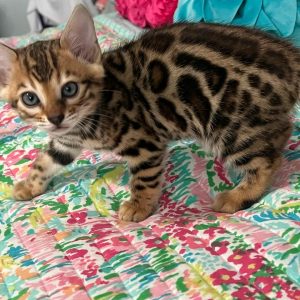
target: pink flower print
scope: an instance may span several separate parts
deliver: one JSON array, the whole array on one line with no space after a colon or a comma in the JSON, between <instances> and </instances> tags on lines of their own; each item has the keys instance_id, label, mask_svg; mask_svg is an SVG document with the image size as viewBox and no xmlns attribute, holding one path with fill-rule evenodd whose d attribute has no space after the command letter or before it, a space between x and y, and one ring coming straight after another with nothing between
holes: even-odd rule
<instances>
[{"instance_id":1,"label":"pink flower print","mask_svg":"<svg viewBox=\"0 0 300 300\"><path fill-rule=\"evenodd\" d=\"M25 159L26 158L32 161L35 160L38 155L38 154L40 151L40 149L32 149L25 155Z\"/></svg>"},{"instance_id":2,"label":"pink flower print","mask_svg":"<svg viewBox=\"0 0 300 300\"><path fill-rule=\"evenodd\" d=\"M150 239L145 241L146 246L147 244L146 248L158 248L162 249L166 248L167 244L168 246L169 241L167 240L163 240L157 237Z\"/></svg>"},{"instance_id":3,"label":"pink flower print","mask_svg":"<svg viewBox=\"0 0 300 300\"><path fill-rule=\"evenodd\" d=\"M14 118L15 120L15 116L10 116L12 117L8 117L1 119L0 123L0 127L7 125L5 124L9 124L11 123Z\"/></svg>"},{"instance_id":4,"label":"pink flower print","mask_svg":"<svg viewBox=\"0 0 300 300\"><path fill-rule=\"evenodd\" d=\"M273 277L269 276L271 277L259 277L255 279L255 285L258 286L261 291L266 294L272 291L273 283Z\"/></svg>"},{"instance_id":5,"label":"pink flower print","mask_svg":"<svg viewBox=\"0 0 300 300\"><path fill-rule=\"evenodd\" d=\"M233 277L238 273L235 271L231 271L224 268L220 268L222 269L219 269L210 275L211 279L213 280L213 284L215 285L228 284L236 283L238 281Z\"/></svg>"},{"instance_id":6,"label":"pink flower print","mask_svg":"<svg viewBox=\"0 0 300 300\"><path fill-rule=\"evenodd\" d=\"M87 276L89 278L96 275L98 270L98 266L93 262L91 263L89 263L87 267L88 269L83 271L82 274Z\"/></svg>"},{"instance_id":7,"label":"pink flower print","mask_svg":"<svg viewBox=\"0 0 300 300\"><path fill-rule=\"evenodd\" d=\"M25 150L16 150L12 152L7 156L6 160L6 164L9 166L11 166L15 164L20 160L21 160L22 155L24 154Z\"/></svg>"},{"instance_id":8,"label":"pink flower print","mask_svg":"<svg viewBox=\"0 0 300 300\"><path fill-rule=\"evenodd\" d=\"M73 212L72 211L71 216L67 221L69 224L81 224L85 223L87 215L86 211L76 211L78 212Z\"/></svg>"},{"instance_id":9,"label":"pink flower print","mask_svg":"<svg viewBox=\"0 0 300 300\"><path fill-rule=\"evenodd\" d=\"M84 256L88 251L84 249L78 249L72 248L74 249L69 249L66 251L67 257L65 258L72 260L73 260L80 257L84 257Z\"/></svg>"},{"instance_id":10,"label":"pink flower print","mask_svg":"<svg viewBox=\"0 0 300 300\"><path fill-rule=\"evenodd\" d=\"M57 198L57 201L64 204L67 203L66 196L64 195L60 196Z\"/></svg>"},{"instance_id":11,"label":"pink flower print","mask_svg":"<svg viewBox=\"0 0 300 300\"><path fill-rule=\"evenodd\" d=\"M240 299L255 300L255 298L253 294L253 292L252 292L246 287L242 287L236 291L233 294L232 292L232 296L236 298L236 299Z\"/></svg>"}]
</instances>

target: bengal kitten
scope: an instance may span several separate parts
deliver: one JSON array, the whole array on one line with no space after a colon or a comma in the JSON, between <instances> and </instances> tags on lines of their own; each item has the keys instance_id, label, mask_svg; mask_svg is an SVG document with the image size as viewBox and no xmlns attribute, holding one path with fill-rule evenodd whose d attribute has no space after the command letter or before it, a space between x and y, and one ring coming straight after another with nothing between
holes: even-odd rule
<instances>
[{"instance_id":1,"label":"bengal kitten","mask_svg":"<svg viewBox=\"0 0 300 300\"><path fill-rule=\"evenodd\" d=\"M274 173L280 166L283 148L292 129L289 115L299 95L300 59L299 51L288 43L260 31L239 27L208 24L178 24L147 32L138 39L111 51L101 54L92 19L83 6L78 6L73 13L60 39L36 42L24 48L13 50L1 44L0 50L1 70L0 77L4 96L18 112L23 120L48 132L51 140L47 151L39 156L26 180L16 183L13 196L18 200L28 200L45 192L49 180L64 166L71 163L84 148L113 151L127 159L132 176L130 201L123 203L119 212L120 219L128 221L142 221L156 209L161 192L161 182L167 145L170 140L190 138L198 140L205 145L218 157L244 173L244 178L239 185L232 190L218 194L213 204L213 209L220 212L233 213L258 201L270 184Z\"/></svg>"}]
</instances>

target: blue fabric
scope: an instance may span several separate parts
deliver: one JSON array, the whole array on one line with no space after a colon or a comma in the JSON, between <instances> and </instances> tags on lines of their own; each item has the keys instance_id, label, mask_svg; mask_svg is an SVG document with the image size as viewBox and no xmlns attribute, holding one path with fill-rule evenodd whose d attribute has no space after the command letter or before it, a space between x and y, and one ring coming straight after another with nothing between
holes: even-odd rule
<instances>
[{"instance_id":1,"label":"blue fabric","mask_svg":"<svg viewBox=\"0 0 300 300\"><path fill-rule=\"evenodd\" d=\"M287 37L292 35L296 27L300 25L300 0L217 0L179 0L177 8L174 15L174 22L187 21L193 22L198 21L221 23L230 24L249 26L254 26L269 31L273 32L283 37Z\"/></svg>"}]
</instances>

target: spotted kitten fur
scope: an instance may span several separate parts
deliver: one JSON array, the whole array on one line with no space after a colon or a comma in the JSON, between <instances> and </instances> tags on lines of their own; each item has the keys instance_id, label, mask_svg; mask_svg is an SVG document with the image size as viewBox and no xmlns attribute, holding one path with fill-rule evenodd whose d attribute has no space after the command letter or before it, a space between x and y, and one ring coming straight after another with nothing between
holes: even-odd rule
<instances>
[{"instance_id":1,"label":"spotted kitten fur","mask_svg":"<svg viewBox=\"0 0 300 300\"><path fill-rule=\"evenodd\" d=\"M77 6L59 40L40 41L21 49L13 50L5 46L0 46L0 81L4 87L3 93L24 120L48 132L51 138L48 150L39 156L26 180L16 183L13 196L18 200L27 200L44 193L52 176L76 158L84 148L113 151L127 159L132 176L130 201L123 203L119 212L120 219L128 221L141 221L150 215L157 206L161 191L162 176L167 145L170 140L190 138L198 140L222 160L235 167L244 174L244 178L235 189L218 194L212 205L215 211L232 213L244 208L259 200L270 184L274 174L281 164L282 151L291 131L289 115L299 95L300 59L299 51L286 42L256 30L237 27L206 24L178 24L147 32L137 40L114 50L101 54L96 37L93 21L83 6Z\"/></svg>"}]
</instances>

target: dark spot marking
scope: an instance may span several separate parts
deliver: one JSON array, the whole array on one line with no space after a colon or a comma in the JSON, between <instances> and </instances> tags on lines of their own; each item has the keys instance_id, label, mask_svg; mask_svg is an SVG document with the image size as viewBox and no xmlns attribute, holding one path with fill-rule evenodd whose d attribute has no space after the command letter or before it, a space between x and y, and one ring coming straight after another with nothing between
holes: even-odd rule
<instances>
[{"instance_id":1,"label":"dark spot marking","mask_svg":"<svg viewBox=\"0 0 300 300\"><path fill-rule=\"evenodd\" d=\"M244 71L239 68L235 67L233 70L237 73L240 74L244 74Z\"/></svg>"},{"instance_id":2,"label":"dark spot marking","mask_svg":"<svg viewBox=\"0 0 300 300\"><path fill-rule=\"evenodd\" d=\"M277 106L282 104L282 102L281 98L278 94L274 93L273 94L272 96L271 96L269 101L272 106Z\"/></svg>"},{"instance_id":3,"label":"dark spot marking","mask_svg":"<svg viewBox=\"0 0 300 300\"><path fill-rule=\"evenodd\" d=\"M165 53L171 46L175 39L175 38L172 34L165 32L150 31L141 38L142 42L141 43L144 48L152 50L159 53Z\"/></svg>"},{"instance_id":4,"label":"dark spot marking","mask_svg":"<svg viewBox=\"0 0 300 300\"><path fill-rule=\"evenodd\" d=\"M156 59L151 61L148 66L148 70L149 74L148 75L148 79L152 93L160 93L165 90L168 84L169 76L169 71L165 64L160 61Z\"/></svg>"},{"instance_id":5,"label":"dark spot marking","mask_svg":"<svg viewBox=\"0 0 300 300\"><path fill-rule=\"evenodd\" d=\"M128 147L130 148L126 148L118 153L120 154L118 155L125 156L135 157L140 155L139 149L138 149L134 147Z\"/></svg>"},{"instance_id":6,"label":"dark spot marking","mask_svg":"<svg viewBox=\"0 0 300 300\"><path fill-rule=\"evenodd\" d=\"M147 176L139 177L140 180L144 182L150 182L156 180L160 175L161 177L162 171L163 170L159 170L158 172L151 176Z\"/></svg>"},{"instance_id":7,"label":"dark spot marking","mask_svg":"<svg viewBox=\"0 0 300 300\"><path fill-rule=\"evenodd\" d=\"M283 79L285 78L290 79L291 77L291 68L290 68L288 59L281 52L273 50L267 50L260 58L257 62L257 67L258 67L267 71L268 73L276 75L279 79Z\"/></svg>"},{"instance_id":8,"label":"dark spot marking","mask_svg":"<svg viewBox=\"0 0 300 300\"><path fill-rule=\"evenodd\" d=\"M242 166L246 165L252 161L254 159L260 157L268 159L271 163L274 159L276 154L276 150L271 146L268 147L260 151L249 153L248 153L237 159L235 161L236 166Z\"/></svg>"},{"instance_id":9,"label":"dark spot marking","mask_svg":"<svg viewBox=\"0 0 300 300\"><path fill-rule=\"evenodd\" d=\"M261 96L265 96L265 97L267 96L272 92L273 88L269 83L265 83L262 87L260 92Z\"/></svg>"},{"instance_id":10,"label":"dark spot marking","mask_svg":"<svg viewBox=\"0 0 300 300\"><path fill-rule=\"evenodd\" d=\"M122 139L128 131L130 127L130 122L128 118L125 114L123 114L121 120L122 127L117 135L114 139L115 142L112 148L112 149L115 148L121 143Z\"/></svg>"},{"instance_id":11,"label":"dark spot marking","mask_svg":"<svg viewBox=\"0 0 300 300\"><path fill-rule=\"evenodd\" d=\"M147 187L152 188L156 188L159 184L161 182L157 181L152 184L147 184Z\"/></svg>"},{"instance_id":12,"label":"dark spot marking","mask_svg":"<svg viewBox=\"0 0 300 300\"><path fill-rule=\"evenodd\" d=\"M230 118L222 114L222 113L221 109L218 109L214 115L213 115L211 123L212 127L212 132L217 129L221 129L227 127L230 123Z\"/></svg>"},{"instance_id":13,"label":"dark spot marking","mask_svg":"<svg viewBox=\"0 0 300 300\"><path fill-rule=\"evenodd\" d=\"M108 54L104 56L104 64L109 66L114 69L122 73L124 73L126 69L126 64L122 54L119 52L115 51L115 52L108 53Z\"/></svg>"},{"instance_id":14,"label":"dark spot marking","mask_svg":"<svg viewBox=\"0 0 300 300\"><path fill-rule=\"evenodd\" d=\"M248 91L244 90L242 93L242 99L239 106L239 113L243 113L244 112L248 109L251 104L252 100L252 96L251 95Z\"/></svg>"},{"instance_id":15,"label":"dark spot marking","mask_svg":"<svg viewBox=\"0 0 300 300\"><path fill-rule=\"evenodd\" d=\"M70 164L72 161L73 163L74 158L70 153L59 151L54 148L53 145L53 143L51 147L51 142L50 144L50 148L47 152L50 157L57 163L64 166Z\"/></svg>"},{"instance_id":16,"label":"dark spot marking","mask_svg":"<svg viewBox=\"0 0 300 300\"><path fill-rule=\"evenodd\" d=\"M134 102L140 102L147 111L151 109L150 105L144 95L138 87L134 84L133 84L131 92L132 97Z\"/></svg>"},{"instance_id":17,"label":"dark spot marking","mask_svg":"<svg viewBox=\"0 0 300 300\"><path fill-rule=\"evenodd\" d=\"M248 76L248 80L251 87L255 88L259 88L261 83L260 77L258 75L254 74L249 74Z\"/></svg>"},{"instance_id":18,"label":"dark spot marking","mask_svg":"<svg viewBox=\"0 0 300 300\"><path fill-rule=\"evenodd\" d=\"M134 184L134 189L137 190L141 191L142 190L146 189L146 187L142 185L136 184L135 186Z\"/></svg>"},{"instance_id":19,"label":"dark spot marking","mask_svg":"<svg viewBox=\"0 0 300 300\"><path fill-rule=\"evenodd\" d=\"M239 143L237 146L233 147L231 146L232 144L227 141L226 140L226 145L228 145L224 153L223 154L223 158L227 157L227 156L236 154L245 150L252 146L256 140L255 138L247 138L247 139L240 142Z\"/></svg>"},{"instance_id":20,"label":"dark spot marking","mask_svg":"<svg viewBox=\"0 0 300 300\"><path fill-rule=\"evenodd\" d=\"M255 199L257 200L244 200L241 204L241 208L239 209L244 210L250 208L252 205L259 201L259 199Z\"/></svg>"},{"instance_id":21,"label":"dark spot marking","mask_svg":"<svg viewBox=\"0 0 300 300\"><path fill-rule=\"evenodd\" d=\"M220 90L224 84L227 76L227 72L225 68L215 65L206 59L197 57L191 54L184 52L180 52L175 58L175 64L179 67L185 67L190 66L197 71L205 73L205 78L207 82L208 86L212 92L212 95L216 95Z\"/></svg>"},{"instance_id":22,"label":"dark spot marking","mask_svg":"<svg viewBox=\"0 0 300 300\"><path fill-rule=\"evenodd\" d=\"M256 60L258 56L259 52L259 46L258 42L253 38L248 38L241 36L236 35L235 33L216 30L213 28L209 28L201 26L193 27L195 28L183 29L181 33L180 40L182 43L189 44L201 44L227 57L231 56L237 60L245 65L249 65L253 64Z\"/></svg>"},{"instance_id":23,"label":"dark spot marking","mask_svg":"<svg viewBox=\"0 0 300 300\"><path fill-rule=\"evenodd\" d=\"M236 80L229 80L227 83L227 85L224 93L220 103L220 109L223 110L228 113L231 113L235 111L235 107L236 105L235 101L237 94L239 82Z\"/></svg>"},{"instance_id":24,"label":"dark spot marking","mask_svg":"<svg viewBox=\"0 0 300 300\"><path fill-rule=\"evenodd\" d=\"M147 169L154 168L160 166L162 162L162 157L159 155L155 155L157 156L154 156L145 161L143 161L136 166L132 168L131 167L131 172L133 175L138 173L139 172Z\"/></svg>"},{"instance_id":25,"label":"dark spot marking","mask_svg":"<svg viewBox=\"0 0 300 300\"><path fill-rule=\"evenodd\" d=\"M138 58L140 63L142 67L144 67L147 59L147 57L145 53L143 51L139 50L138 53Z\"/></svg>"},{"instance_id":26,"label":"dark spot marking","mask_svg":"<svg viewBox=\"0 0 300 300\"><path fill-rule=\"evenodd\" d=\"M139 79L141 75L141 68L139 62L136 57L135 53L131 50L129 50L129 55L131 59L131 60L133 75L135 78Z\"/></svg>"},{"instance_id":27,"label":"dark spot marking","mask_svg":"<svg viewBox=\"0 0 300 300\"><path fill-rule=\"evenodd\" d=\"M32 167L35 169L40 171L41 172L45 171L44 170L42 166L37 164L36 164Z\"/></svg>"},{"instance_id":28,"label":"dark spot marking","mask_svg":"<svg viewBox=\"0 0 300 300\"><path fill-rule=\"evenodd\" d=\"M177 113L176 106L170 101L164 98L160 97L159 97L156 102L158 106L160 114L167 120L172 122L177 126L183 131L186 131L187 127L187 123L185 119L181 115Z\"/></svg>"},{"instance_id":29,"label":"dark spot marking","mask_svg":"<svg viewBox=\"0 0 300 300\"><path fill-rule=\"evenodd\" d=\"M141 127L141 125L139 123L132 120L131 119L131 124L130 124L133 129L136 130L140 129Z\"/></svg>"},{"instance_id":30,"label":"dark spot marking","mask_svg":"<svg viewBox=\"0 0 300 300\"><path fill-rule=\"evenodd\" d=\"M150 152L159 151L161 150L153 143L149 141L147 141L143 139L141 139L141 141L140 139L136 145L137 148L142 148Z\"/></svg>"},{"instance_id":31,"label":"dark spot marking","mask_svg":"<svg viewBox=\"0 0 300 300\"><path fill-rule=\"evenodd\" d=\"M204 127L205 129L210 118L211 109L211 105L207 97L203 93L199 86L197 79L193 76L189 75L183 75L178 78L177 85L177 89L180 100L186 104L190 106L190 107L195 113L198 118Z\"/></svg>"}]
</instances>

